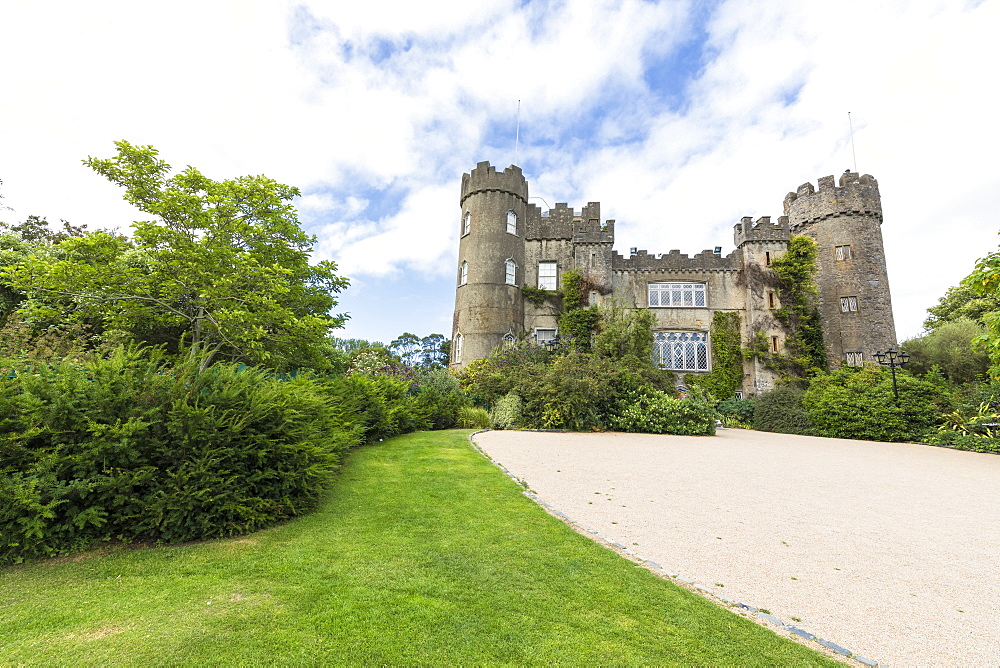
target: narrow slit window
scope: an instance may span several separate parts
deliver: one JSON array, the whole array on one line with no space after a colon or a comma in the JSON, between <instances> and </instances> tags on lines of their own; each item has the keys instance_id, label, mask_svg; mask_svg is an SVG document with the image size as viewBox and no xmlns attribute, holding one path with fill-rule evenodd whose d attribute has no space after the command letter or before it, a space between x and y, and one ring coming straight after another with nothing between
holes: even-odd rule
<instances>
[{"instance_id":1,"label":"narrow slit window","mask_svg":"<svg viewBox=\"0 0 1000 668\"><path fill-rule=\"evenodd\" d=\"M771 336L771 352L776 353L780 352L780 341L778 336Z\"/></svg>"},{"instance_id":2,"label":"narrow slit window","mask_svg":"<svg viewBox=\"0 0 1000 668\"><path fill-rule=\"evenodd\" d=\"M771 253L769 252L765 252L765 265L770 267L771 263Z\"/></svg>"}]
</instances>

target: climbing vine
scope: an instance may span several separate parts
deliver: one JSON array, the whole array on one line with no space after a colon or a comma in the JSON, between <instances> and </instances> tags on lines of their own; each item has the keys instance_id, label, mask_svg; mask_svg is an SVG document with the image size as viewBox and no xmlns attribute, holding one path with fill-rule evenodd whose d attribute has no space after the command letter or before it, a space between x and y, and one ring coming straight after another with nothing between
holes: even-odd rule
<instances>
[{"instance_id":1,"label":"climbing vine","mask_svg":"<svg viewBox=\"0 0 1000 668\"><path fill-rule=\"evenodd\" d=\"M527 284L522 286L521 290L523 297L537 307L542 306L546 299L555 298L559 296L558 292L548 290Z\"/></svg>"},{"instance_id":2,"label":"climbing vine","mask_svg":"<svg viewBox=\"0 0 1000 668\"><path fill-rule=\"evenodd\" d=\"M828 369L828 362L824 344L820 315L817 305L818 292L815 281L818 246L815 241L805 235L793 235L790 240L787 253L772 262L772 268L777 279L781 306L775 312L775 316L787 332L785 343L787 353L783 355L771 354L771 362L779 371L800 376L812 376Z\"/></svg>"},{"instance_id":3,"label":"climbing vine","mask_svg":"<svg viewBox=\"0 0 1000 668\"><path fill-rule=\"evenodd\" d=\"M717 398L724 399L732 396L742 386L743 376L743 363L744 355L741 346L741 319L739 313L718 311L714 313L710 328L713 370L706 374L689 374L684 377L687 384L696 384L709 391Z\"/></svg>"}]
</instances>

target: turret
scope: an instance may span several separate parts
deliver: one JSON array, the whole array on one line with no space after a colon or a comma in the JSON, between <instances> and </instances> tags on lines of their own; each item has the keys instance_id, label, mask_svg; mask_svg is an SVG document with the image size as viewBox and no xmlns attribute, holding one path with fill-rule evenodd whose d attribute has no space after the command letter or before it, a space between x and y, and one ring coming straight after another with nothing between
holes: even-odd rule
<instances>
[{"instance_id":1,"label":"turret","mask_svg":"<svg viewBox=\"0 0 1000 668\"><path fill-rule=\"evenodd\" d=\"M520 287L525 281L525 235L527 228L528 186L519 167L512 165L501 172L487 162L480 162L471 172L463 175L460 202L460 233L456 301L451 364L453 368L460 368L469 361L485 357L506 338L516 338L523 332L524 305Z\"/></svg>"},{"instance_id":2,"label":"turret","mask_svg":"<svg viewBox=\"0 0 1000 668\"><path fill-rule=\"evenodd\" d=\"M896 339L883 242L880 228L883 218L878 184L874 177L849 171L842 175L837 186L833 176L819 178L817 189L807 182L785 197L784 208L792 233L808 235L819 244L818 267L819 303L827 352L831 365L843 364L856 365L873 360L872 353L896 346Z\"/></svg>"}]
</instances>

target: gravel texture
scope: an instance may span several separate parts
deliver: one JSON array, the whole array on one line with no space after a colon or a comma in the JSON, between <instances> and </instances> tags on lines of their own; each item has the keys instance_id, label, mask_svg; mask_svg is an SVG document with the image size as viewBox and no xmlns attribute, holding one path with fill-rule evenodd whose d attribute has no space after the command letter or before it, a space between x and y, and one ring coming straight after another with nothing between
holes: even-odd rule
<instances>
[{"instance_id":1,"label":"gravel texture","mask_svg":"<svg viewBox=\"0 0 1000 668\"><path fill-rule=\"evenodd\" d=\"M916 445L829 439L729 429L712 438L610 433L591 434L495 431L474 435L476 445L535 492L540 500L587 529L716 594L761 609L784 623L885 666L1000 666L1000 456Z\"/></svg>"}]
</instances>

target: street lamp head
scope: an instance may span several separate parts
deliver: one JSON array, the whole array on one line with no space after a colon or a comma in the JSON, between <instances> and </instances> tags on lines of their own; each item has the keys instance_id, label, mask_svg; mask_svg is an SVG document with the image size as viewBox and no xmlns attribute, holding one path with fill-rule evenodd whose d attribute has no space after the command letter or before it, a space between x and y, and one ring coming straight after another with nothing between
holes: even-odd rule
<instances>
[{"instance_id":1,"label":"street lamp head","mask_svg":"<svg viewBox=\"0 0 1000 668\"><path fill-rule=\"evenodd\" d=\"M900 365L906 364L910 356L910 355L904 352L900 355L901 361L900 360Z\"/></svg>"},{"instance_id":2,"label":"street lamp head","mask_svg":"<svg viewBox=\"0 0 1000 668\"><path fill-rule=\"evenodd\" d=\"M881 352L875 352L874 355L879 364L883 364L885 359L885 353Z\"/></svg>"}]
</instances>

